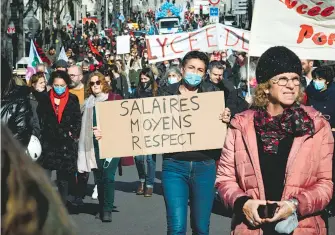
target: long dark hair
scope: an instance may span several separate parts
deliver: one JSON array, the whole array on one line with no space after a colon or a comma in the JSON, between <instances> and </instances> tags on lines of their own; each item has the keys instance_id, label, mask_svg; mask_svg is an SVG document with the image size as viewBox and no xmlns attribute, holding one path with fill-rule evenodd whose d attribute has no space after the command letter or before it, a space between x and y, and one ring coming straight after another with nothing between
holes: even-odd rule
<instances>
[{"instance_id":1,"label":"long dark hair","mask_svg":"<svg viewBox=\"0 0 335 235\"><path fill-rule=\"evenodd\" d=\"M149 80L152 90L152 96L157 96L158 90L158 85L155 79L154 74L150 68L143 68L139 75L139 82L137 88L138 93L142 86L141 85L141 76L143 75L151 79Z\"/></svg>"}]
</instances>

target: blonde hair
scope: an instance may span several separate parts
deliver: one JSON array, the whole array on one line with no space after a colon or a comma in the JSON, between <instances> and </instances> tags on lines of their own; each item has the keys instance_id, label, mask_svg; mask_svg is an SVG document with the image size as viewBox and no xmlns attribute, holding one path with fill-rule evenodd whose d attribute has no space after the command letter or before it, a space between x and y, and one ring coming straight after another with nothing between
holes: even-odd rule
<instances>
[{"instance_id":1,"label":"blonde hair","mask_svg":"<svg viewBox=\"0 0 335 235\"><path fill-rule=\"evenodd\" d=\"M268 82L258 84L258 85L255 90L254 100L253 102L253 106L258 107L265 107L268 105L269 101L268 94L265 93L265 89L266 90L270 89L271 85L270 79ZM301 101L303 97L303 93L301 88L300 87L298 94L298 98L297 96L296 102L300 102Z\"/></svg>"},{"instance_id":2,"label":"blonde hair","mask_svg":"<svg viewBox=\"0 0 335 235\"><path fill-rule=\"evenodd\" d=\"M70 235L75 234L75 227L64 206L58 194L53 188L50 181L45 174L44 170L23 152L19 143L12 136L8 128L2 125L1 138L1 152L2 178L1 182L2 194L2 212L4 212L1 225L3 234L10 235L47 235L51 234L58 235Z\"/></svg>"}]
</instances>

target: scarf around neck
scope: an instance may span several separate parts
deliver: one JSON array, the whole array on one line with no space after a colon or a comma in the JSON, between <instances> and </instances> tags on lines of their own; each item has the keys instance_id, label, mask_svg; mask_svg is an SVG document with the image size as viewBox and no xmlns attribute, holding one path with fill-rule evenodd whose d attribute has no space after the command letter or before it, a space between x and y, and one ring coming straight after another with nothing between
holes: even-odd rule
<instances>
[{"instance_id":1,"label":"scarf around neck","mask_svg":"<svg viewBox=\"0 0 335 235\"><path fill-rule=\"evenodd\" d=\"M279 141L290 135L297 137L305 135L313 135L315 132L314 122L302 108L298 104L294 104L294 105L284 110L283 114L273 117L267 112L266 108L260 108L256 110L254 117L254 123L256 132L260 137L263 144L263 152L270 154L278 154Z\"/></svg>"},{"instance_id":2,"label":"scarf around neck","mask_svg":"<svg viewBox=\"0 0 335 235\"><path fill-rule=\"evenodd\" d=\"M96 96L92 95L88 97L84 104L82 108L83 115L82 116L82 122L80 136L79 140L78 159L78 171L81 173L85 172L89 172L93 169L97 168L93 143L93 128L92 130L93 124L93 112L96 102L102 102L108 100L109 93L102 93Z\"/></svg>"},{"instance_id":3,"label":"scarf around neck","mask_svg":"<svg viewBox=\"0 0 335 235\"><path fill-rule=\"evenodd\" d=\"M56 93L52 88L50 91L49 98L50 96L51 103L54 111L57 116L58 123L60 124L64 110L69 98L69 90L67 87L64 93L60 95L56 94ZM54 98L59 99L60 99L60 102L58 106L58 113L57 115L57 110Z\"/></svg>"}]
</instances>

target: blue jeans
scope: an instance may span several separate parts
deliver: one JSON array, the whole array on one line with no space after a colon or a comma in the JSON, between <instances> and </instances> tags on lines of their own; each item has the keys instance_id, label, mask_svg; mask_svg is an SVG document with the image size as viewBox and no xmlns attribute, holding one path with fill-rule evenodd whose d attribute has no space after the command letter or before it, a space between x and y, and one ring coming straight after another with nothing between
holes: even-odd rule
<instances>
[{"instance_id":1,"label":"blue jeans","mask_svg":"<svg viewBox=\"0 0 335 235\"><path fill-rule=\"evenodd\" d=\"M143 184L145 181L147 189L148 188L153 188L155 176L156 164L156 156L155 154L153 155L143 155L137 156L135 157L135 161L139 177L140 180ZM145 158L146 156L147 168L147 173L146 173L144 160Z\"/></svg>"},{"instance_id":2,"label":"blue jeans","mask_svg":"<svg viewBox=\"0 0 335 235\"><path fill-rule=\"evenodd\" d=\"M216 175L216 168L214 160L198 161L183 161L170 158L165 158L163 162L162 179L163 193L166 206L167 218L167 235L185 235L187 231L187 221L188 203L190 200L191 220L191 226L193 235L208 235L209 231L210 217L215 193L214 192L214 186Z\"/></svg>"}]
</instances>

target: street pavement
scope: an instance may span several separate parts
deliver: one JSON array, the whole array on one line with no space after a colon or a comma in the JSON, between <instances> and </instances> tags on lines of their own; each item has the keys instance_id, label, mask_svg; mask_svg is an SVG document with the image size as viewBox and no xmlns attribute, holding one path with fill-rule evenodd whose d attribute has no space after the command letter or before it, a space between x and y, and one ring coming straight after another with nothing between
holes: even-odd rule
<instances>
[{"instance_id":1,"label":"street pavement","mask_svg":"<svg viewBox=\"0 0 335 235\"><path fill-rule=\"evenodd\" d=\"M77 226L77 234L84 235L161 235L166 234L166 221L165 206L161 186L161 174L162 158L157 156L157 161L156 176L154 188L154 194L152 198L146 198L143 196L138 196L134 193L137 187L138 179L137 171L135 166L123 167L123 176L116 176L116 182L115 209L112 215L114 220L110 223L103 223L99 220L94 218L97 208L97 201L91 199L90 195L93 189L93 175L90 175L88 191L84 201L85 205L81 211L73 211L71 215ZM229 234L230 228L230 219L216 214L212 213L211 219L210 230L210 235L219 234ZM335 221L333 218L330 223L332 227L330 230L330 235L335 235ZM188 235L192 235L188 218Z\"/></svg>"}]
</instances>

